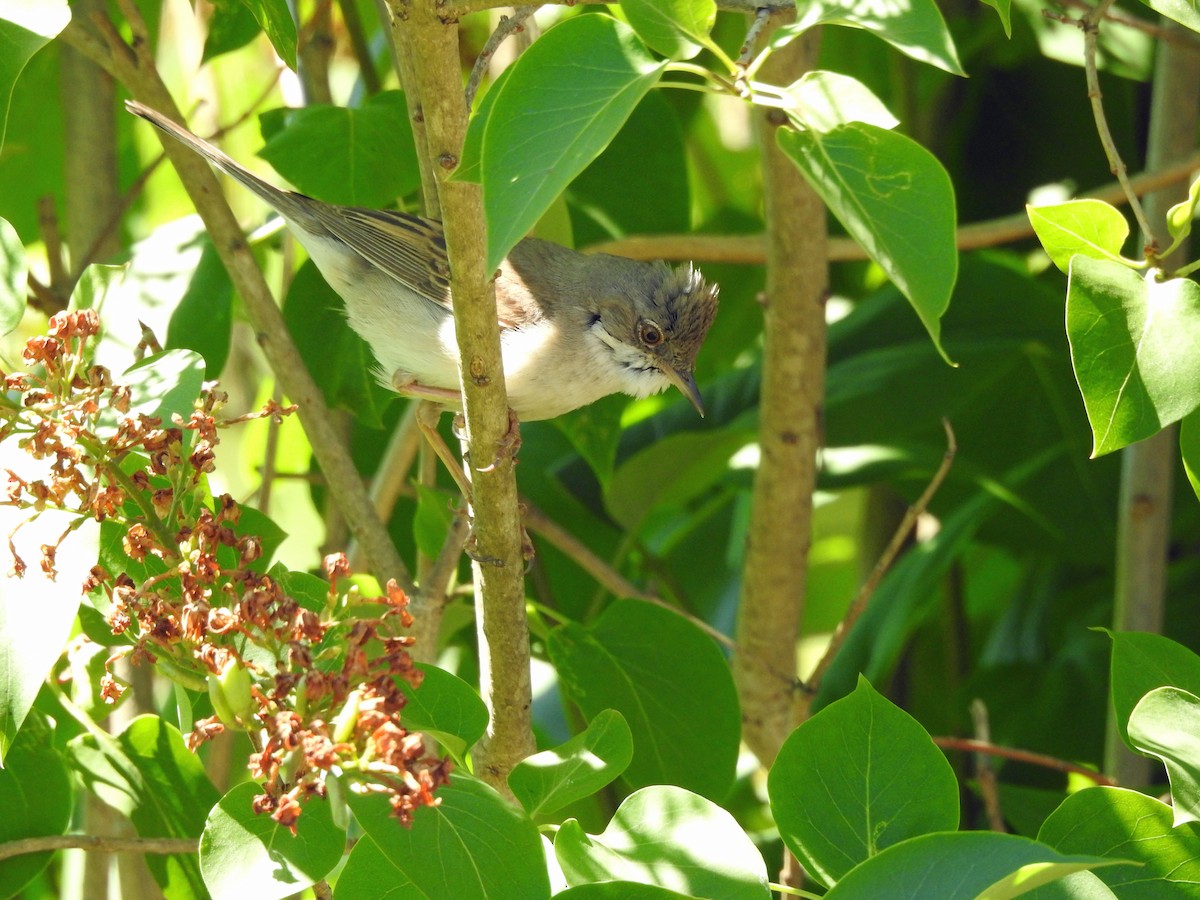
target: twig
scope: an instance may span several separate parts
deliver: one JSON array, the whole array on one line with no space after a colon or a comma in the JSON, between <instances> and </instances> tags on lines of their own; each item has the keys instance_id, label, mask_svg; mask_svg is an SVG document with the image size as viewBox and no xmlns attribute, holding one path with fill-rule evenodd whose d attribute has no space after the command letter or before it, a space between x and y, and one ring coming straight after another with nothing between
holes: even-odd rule
<instances>
[{"instance_id":1,"label":"twig","mask_svg":"<svg viewBox=\"0 0 1200 900\"><path fill-rule=\"evenodd\" d=\"M537 11L539 5L522 5L514 8L512 16L501 16L496 28L485 43L476 60L469 77L465 91L466 107L471 108L484 74L493 55L499 46L510 36L523 30L525 21Z\"/></svg>"},{"instance_id":2,"label":"twig","mask_svg":"<svg viewBox=\"0 0 1200 900\"><path fill-rule=\"evenodd\" d=\"M924 513L933 497L945 479L953 463L957 448L955 436L949 422L942 419L947 438L947 447L940 466L919 498L906 512L891 540L870 574L858 592L838 626L826 650L807 683L803 704L806 709L816 694L824 677L853 627L865 610L871 598L902 548L920 515Z\"/></svg>"},{"instance_id":3,"label":"twig","mask_svg":"<svg viewBox=\"0 0 1200 900\"><path fill-rule=\"evenodd\" d=\"M944 749L975 753L982 753L1057 771L1084 776L1096 784L1106 786L1118 786L1116 781L1101 773L1083 766L1043 754L989 743L973 739L953 737L932 737L933 743Z\"/></svg>"},{"instance_id":4,"label":"twig","mask_svg":"<svg viewBox=\"0 0 1200 900\"><path fill-rule=\"evenodd\" d=\"M144 854L193 854L198 852L199 838L151 838L77 834L40 836L24 838L0 844L0 861L23 855L69 849L81 849L89 852L112 853L130 852Z\"/></svg>"},{"instance_id":5,"label":"twig","mask_svg":"<svg viewBox=\"0 0 1200 900\"><path fill-rule=\"evenodd\" d=\"M1101 143L1104 149L1111 170L1121 184L1130 204L1131 210L1146 240L1148 255L1155 255L1158 245L1140 202L1130 183L1125 165L1117 149L1109 127L1103 105L1096 60L1099 24L1114 0L1102 0L1096 6L1078 20L1078 25L1084 33L1084 60L1088 94Z\"/></svg>"},{"instance_id":6,"label":"twig","mask_svg":"<svg viewBox=\"0 0 1200 900\"><path fill-rule=\"evenodd\" d=\"M440 0L439 10L444 20L452 21L474 12L512 5L504 0ZM794 0L717 0L717 6L723 10L752 14L762 7L774 12L784 12L795 9ZM577 5L596 5L608 3L612 0L559 0L558 5L572 6Z\"/></svg>"},{"instance_id":7,"label":"twig","mask_svg":"<svg viewBox=\"0 0 1200 900\"><path fill-rule=\"evenodd\" d=\"M754 18L747 30L746 36L740 49L736 64L739 69L745 69L752 61L757 45L760 33L771 16L772 10L764 5L756 9L754 13Z\"/></svg>"},{"instance_id":8,"label":"twig","mask_svg":"<svg viewBox=\"0 0 1200 900\"><path fill-rule=\"evenodd\" d=\"M338 0L343 22L347 32L353 54L359 65L364 91L367 96L373 96L381 91L382 83L371 56L370 46L367 40L358 6L353 0Z\"/></svg>"},{"instance_id":9,"label":"twig","mask_svg":"<svg viewBox=\"0 0 1200 900\"><path fill-rule=\"evenodd\" d=\"M662 235L637 235L589 245L587 252L604 252L636 259L651 260L659 259L758 265L766 261L766 235L733 235L666 234ZM1032 237L1034 233L1027 214L1023 212L961 226L956 232L956 246L961 251L1003 245ZM1142 196L1189 179L1200 166L1200 151L1161 169L1140 173L1129 180L1135 194ZM865 251L852 238L830 237L827 258L831 262L860 261L867 258ZM1081 198L1098 199L1118 205L1127 201L1122 183L1114 181L1081 194Z\"/></svg>"},{"instance_id":10,"label":"twig","mask_svg":"<svg viewBox=\"0 0 1200 900\"><path fill-rule=\"evenodd\" d=\"M544 538L552 545L574 561L608 592L619 597L626 597L652 601L657 599L632 583L595 554L581 541L525 498L521 499L524 521L530 530Z\"/></svg>"},{"instance_id":11,"label":"twig","mask_svg":"<svg viewBox=\"0 0 1200 900\"><path fill-rule=\"evenodd\" d=\"M989 754L978 751L975 755L975 774L991 831L1002 833L1007 831L1000 805L996 775ZM976 698L971 702L970 707L975 738L981 745L991 745L987 707L982 700Z\"/></svg>"},{"instance_id":12,"label":"twig","mask_svg":"<svg viewBox=\"0 0 1200 900\"><path fill-rule=\"evenodd\" d=\"M1194 52L1200 51L1200 37L1190 30L1166 28L1153 22L1127 13L1118 8L1112 8L1104 14L1104 20L1142 32L1157 40L1178 45ZM1056 0L1064 6L1068 6L1090 12L1094 7L1085 0Z\"/></svg>"}]
</instances>

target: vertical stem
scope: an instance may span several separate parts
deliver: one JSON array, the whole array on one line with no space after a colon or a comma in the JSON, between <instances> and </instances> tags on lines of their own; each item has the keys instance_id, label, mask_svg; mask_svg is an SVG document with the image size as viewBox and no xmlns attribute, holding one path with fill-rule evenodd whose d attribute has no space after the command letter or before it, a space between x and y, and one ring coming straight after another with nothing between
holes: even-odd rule
<instances>
[{"instance_id":1,"label":"vertical stem","mask_svg":"<svg viewBox=\"0 0 1200 900\"><path fill-rule=\"evenodd\" d=\"M1114 630L1160 632L1163 621L1173 473L1178 449L1178 428L1174 425L1122 451L1122 478L1119 498L1114 621ZM1200 110L1200 54L1177 42L1161 41L1156 65L1147 153L1147 170L1155 171L1193 151ZM1105 772L1121 784L1137 788L1150 783L1158 764L1125 748L1111 712L1106 735ZM1150 222L1161 223L1169 206L1185 197L1188 185L1181 183L1147 196L1146 209ZM1172 30L1187 30L1163 18L1162 27ZM1177 261L1187 250L1183 246L1166 262Z\"/></svg>"},{"instance_id":2,"label":"vertical stem","mask_svg":"<svg viewBox=\"0 0 1200 900\"><path fill-rule=\"evenodd\" d=\"M777 110L758 114L758 131L762 145L769 247L763 371L760 406L760 460L755 480L737 636L742 651L734 656L734 670L743 709L744 739L763 764L768 766L797 721L792 685L779 676L796 672L796 644L804 598L817 453L820 445L826 343L824 308L827 286L825 209L817 196L776 144L775 133L784 120ZM773 56L764 67L763 79L781 84L791 84L816 61L817 39L811 33ZM778 15L765 31L784 23Z\"/></svg>"},{"instance_id":3,"label":"vertical stem","mask_svg":"<svg viewBox=\"0 0 1200 900\"><path fill-rule=\"evenodd\" d=\"M472 486L473 535L468 544L473 561L482 695L491 715L488 730L475 753L476 774L503 791L508 770L534 750L531 722L531 688L522 545L523 530L518 509L514 464L516 423L510 420L502 365L492 272L486 270L483 195L478 185L446 180L459 161L467 123L456 23L440 20L438 0L391 0L395 24L406 36L396 44L409 47L415 88L424 115L427 157L433 162L450 266L468 449L464 467Z\"/></svg>"}]
</instances>

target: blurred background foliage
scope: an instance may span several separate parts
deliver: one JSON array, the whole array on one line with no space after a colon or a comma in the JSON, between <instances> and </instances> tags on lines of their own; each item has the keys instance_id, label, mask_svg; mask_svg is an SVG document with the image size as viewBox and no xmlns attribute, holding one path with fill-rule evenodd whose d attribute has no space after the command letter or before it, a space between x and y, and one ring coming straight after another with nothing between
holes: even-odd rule
<instances>
[{"instance_id":1,"label":"blurred background foliage","mask_svg":"<svg viewBox=\"0 0 1200 900\"><path fill-rule=\"evenodd\" d=\"M1063 332L1063 279L1030 238L966 252L942 336L957 369L943 363L908 304L871 263L833 262L825 439L801 645L802 672L811 666L911 500L927 485L945 450L944 417L957 437L958 455L947 480L823 686L821 705L852 690L859 671L936 735L971 735L970 701L986 701L993 741L1098 766L1102 760L1109 640L1092 629L1111 622L1119 458L1089 459L1089 432ZM737 605L753 471L764 273L760 265L701 262L706 277L721 283L721 308L696 373L710 413L702 420L675 394L635 402L617 396L561 420L523 425L518 480L523 496L619 573L729 633ZM863 80L951 172L961 224L1017 214L1032 196L1067 196L1111 180L1085 96L1078 30L1050 20L1033 0L1014 3L1011 39L987 5L950 0L941 6L970 77L963 79L908 60L862 30L825 29L819 66ZM373 2L356 2L377 76L365 80L340 14L329 19L328 87L339 109L308 106L305 84L280 65L241 3L144 3L167 83L201 135L235 122L220 138L232 156L325 200L418 209L416 159ZM613 144L573 183L540 231L581 248L635 234L751 235L763 232L760 157L744 106L682 90L649 95ZM133 188L160 148L148 128L114 109L121 191L135 191L119 226L121 251L99 262L134 262L103 300L108 333L131 346L143 321L169 346L196 348L241 409L263 402L275 389L222 270L167 165ZM338 313L338 300L277 227L253 232L256 247L282 297L287 324L341 420L364 477L373 478L406 404L374 383L369 353ZM42 242L38 203L48 196L60 212L75 202L64 181L64 159L92 148L67 145L63 126L76 100L60 81L60 47L52 43L33 58L15 88L0 168L0 211L29 247ZM295 421L274 432L261 420L228 437L213 488L249 498L272 472L269 514L288 533L280 554L291 568L316 570L320 551L346 543ZM1132 172L1142 168L1154 43L1135 28L1105 24L1101 81L1109 120ZM565 553L536 538L527 589L534 606L534 656L547 659L545 611L592 624L615 599ZM1197 502L1181 473L1177 476L1165 634L1191 647L1200 646ZM438 541L450 522L450 484L437 491L406 490L390 518L392 534L406 561ZM1064 789L1065 775L1005 762L1000 773L1010 825L1034 828ZM469 679L474 665L469 594L448 609L440 661ZM557 698L553 667L537 663L537 727L544 743L565 740L571 713ZM496 21L483 14L464 19L463 61L473 62ZM722 12L714 35L733 56L745 34L744 17ZM751 785L744 783L729 804L752 829L761 810ZM230 198L251 232L266 221L258 201L235 189ZM4 348L8 361L45 320L32 310Z\"/></svg>"}]
</instances>

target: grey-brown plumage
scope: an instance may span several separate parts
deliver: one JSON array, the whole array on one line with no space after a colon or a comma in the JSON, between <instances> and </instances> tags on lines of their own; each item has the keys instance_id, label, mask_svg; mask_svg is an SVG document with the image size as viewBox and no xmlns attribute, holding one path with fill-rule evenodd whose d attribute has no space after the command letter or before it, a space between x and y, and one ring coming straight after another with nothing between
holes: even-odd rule
<instances>
[{"instance_id":1,"label":"grey-brown plumage","mask_svg":"<svg viewBox=\"0 0 1200 900\"><path fill-rule=\"evenodd\" d=\"M502 264L496 280L497 310L509 404L523 421L551 418L618 391L640 398L676 385L702 415L704 410L693 377L695 359L715 316L718 292L691 265L673 268L662 262L646 263L604 254L586 255L546 241L528 237L517 244ZM332 205L270 185L197 136L140 103L127 101L126 107L199 154L258 195L281 215L334 290L344 299L349 325L371 345L384 383L405 394L434 397L455 408L459 379L450 290L450 272L441 224L401 212Z\"/></svg>"}]
</instances>

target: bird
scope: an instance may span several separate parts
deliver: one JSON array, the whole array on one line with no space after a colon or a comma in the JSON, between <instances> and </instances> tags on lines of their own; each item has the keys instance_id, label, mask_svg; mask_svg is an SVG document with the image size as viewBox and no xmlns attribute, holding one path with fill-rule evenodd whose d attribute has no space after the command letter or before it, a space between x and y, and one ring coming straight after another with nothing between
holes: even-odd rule
<instances>
[{"instance_id":1,"label":"bird","mask_svg":"<svg viewBox=\"0 0 1200 900\"><path fill-rule=\"evenodd\" d=\"M585 254L548 241L526 236L513 247L495 274L497 316L509 407L519 421L549 420L618 392L640 399L676 386L702 417L705 410L694 376L696 358L714 320L718 304L718 286L707 282L695 266L639 261L608 254ZM448 409L461 411L458 349L454 326L449 262L441 223L400 211L334 205L271 185L189 130L140 102L128 100L125 106L248 188L279 214L333 290L342 298L350 327L370 345L380 382L399 393L431 400Z\"/></svg>"}]
</instances>

